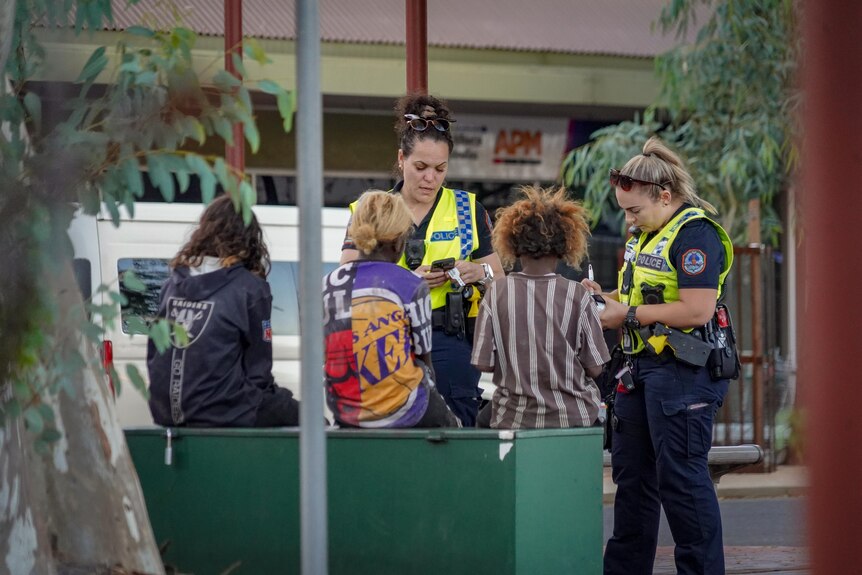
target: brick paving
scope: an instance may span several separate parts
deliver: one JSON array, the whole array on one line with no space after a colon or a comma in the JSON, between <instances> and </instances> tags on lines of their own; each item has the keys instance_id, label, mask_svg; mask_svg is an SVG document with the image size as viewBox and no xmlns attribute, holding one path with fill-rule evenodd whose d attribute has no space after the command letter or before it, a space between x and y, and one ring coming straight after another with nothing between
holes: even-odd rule
<instances>
[{"instance_id":1,"label":"brick paving","mask_svg":"<svg viewBox=\"0 0 862 575\"><path fill-rule=\"evenodd\" d=\"M808 559L806 549L798 547L766 547L744 546L726 546L725 551L726 575L758 574L779 575L809 575ZM674 564L673 547L658 547L653 575L676 575L676 570Z\"/></svg>"}]
</instances>

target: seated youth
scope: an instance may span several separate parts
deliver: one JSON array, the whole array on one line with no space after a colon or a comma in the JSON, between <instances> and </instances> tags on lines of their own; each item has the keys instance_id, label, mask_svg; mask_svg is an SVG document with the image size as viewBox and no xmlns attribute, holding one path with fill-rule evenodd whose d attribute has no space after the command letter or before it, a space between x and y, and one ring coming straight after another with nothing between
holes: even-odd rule
<instances>
[{"instance_id":1,"label":"seated youth","mask_svg":"<svg viewBox=\"0 0 862 575\"><path fill-rule=\"evenodd\" d=\"M170 264L173 272L161 290L158 316L185 329L188 341L174 341L164 353L159 353L152 341L148 342L147 364L150 381L150 407L155 423L165 426L232 427L263 427L296 426L299 421L299 405L290 391L275 384L272 372L271 292L266 277L270 268L270 259L261 228L254 216L247 227L230 197L224 195L214 200L204 211L198 227Z\"/></svg>"},{"instance_id":2,"label":"seated youth","mask_svg":"<svg viewBox=\"0 0 862 575\"><path fill-rule=\"evenodd\" d=\"M349 232L358 252L356 259L339 267L326 277L323 284L325 355L325 379L328 404L338 424L343 427L370 428L407 428L458 427L460 422L449 409L434 385L431 359L432 335L430 294L426 282L412 272L397 265L412 229L412 222L407 206L399 195L381 191L368 191L361 196L351 220Z\"/></svg>"}]
</instances>

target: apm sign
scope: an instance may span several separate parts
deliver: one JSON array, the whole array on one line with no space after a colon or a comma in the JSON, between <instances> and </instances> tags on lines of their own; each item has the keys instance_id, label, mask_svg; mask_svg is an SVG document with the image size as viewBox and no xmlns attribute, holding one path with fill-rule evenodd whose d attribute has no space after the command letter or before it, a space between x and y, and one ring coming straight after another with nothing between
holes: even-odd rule
<instances>
[{"instance_id":1,"label":"apm sign","mask_svg":"<svg viewBox=\"0 0 862 575\"><path fill-rule=\"evenodd\" d=\"M460 178L532 182L537 181L549 182L557 179L561 160L565 151L568 123L568 119L480 116L458 116L453 132L455 144L449 167L449 177L455 179Z\"/></svg>"}]
</instances>

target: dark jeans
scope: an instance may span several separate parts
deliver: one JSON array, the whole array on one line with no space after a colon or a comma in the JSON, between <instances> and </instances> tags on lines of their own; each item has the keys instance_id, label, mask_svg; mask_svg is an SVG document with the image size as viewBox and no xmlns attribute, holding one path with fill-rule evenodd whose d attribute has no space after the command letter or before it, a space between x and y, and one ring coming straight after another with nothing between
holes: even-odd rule
<instances>
[{"instance_id":1,"label":"dark jeans","mask_svg":"<svg viewBox=\"0 0 862 575\"><path fill-rule=\"evenodd\" d=\"M472 342L463 337L449 336L440 329L435 329L432 334L433 347L431 353L438 391L454 414L458 417L464 427L474 427L479 408L480 394L478 384L481 373L471 365Z\"/></svg>"},{"instance_id":2,"label":"dark jeans","mask_svg":"<svg viewBox=\"0 0 862 575\"><path fill-rule=\"evenodd\" d=\"M413 428L461 427L461 425L458 419L449 408L441 395L434 387L429 390L429 402L425 413L422 418Z\"/></svg>"},{"instance_id":3,"label":"dark jeans","mask_svg":"<svg viewBox=\"0 0 862 575\"><path fill-rule=\"evenodd\" d=\"M293 398L292 391L274 385L273 388L264 392L264 396L258 408L254 427L290 427L299 425L299 402Z\"/></svg>"},{"instance_id":4,"label":"dark jeans","mask_svg":"<svg viewBox=\"0 0 862 575\"><path fill-rule=\"evenodd\" d=\"M604 559L604 575L651 575L656 551L660 513L663 506L676 546L674 553L678 575L721 575L725 572L720 511L714 487L709 474L707 460L712 438L712 423L728 389L728 380L712 382L706 369L690 367L675 360L641 354L634 359L634 391L627 393L616 392L612 453L613 479L617 486L614 508L614 532L607 544Z\"/></svg>"},{"instance_id":5,"label":"dark jeans","mask_svg":"<svg viewBox=\"0 0 862 575\"><path fill-rule=\"evenodd\" d=\"M476 422L476 428L491 428L491 422L493 409L493 402L488 400L480 410L477 417Z\"/></svg>"}]
</instances>

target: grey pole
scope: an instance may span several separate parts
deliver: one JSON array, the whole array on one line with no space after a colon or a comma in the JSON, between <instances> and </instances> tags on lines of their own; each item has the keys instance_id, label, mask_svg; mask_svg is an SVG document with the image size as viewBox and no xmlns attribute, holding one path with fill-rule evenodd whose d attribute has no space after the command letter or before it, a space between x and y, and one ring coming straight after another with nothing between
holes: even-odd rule
<instances>
[{"instance_id":1,"label":"grey pole","mask_svg":"<svg viewBox=\"0 0 862 575\"><path fill-rule=\"evenodd\" d=\"M300 279L301 389L300 463L301 561L303 575L324 575L328 574L326 447L323 411L323 338L321 240L322 218L322 106L320 84L320 60L319 15L317 0L298 0L297 5L297 179L300 214Z\"/></svg>"}]
</instances>

